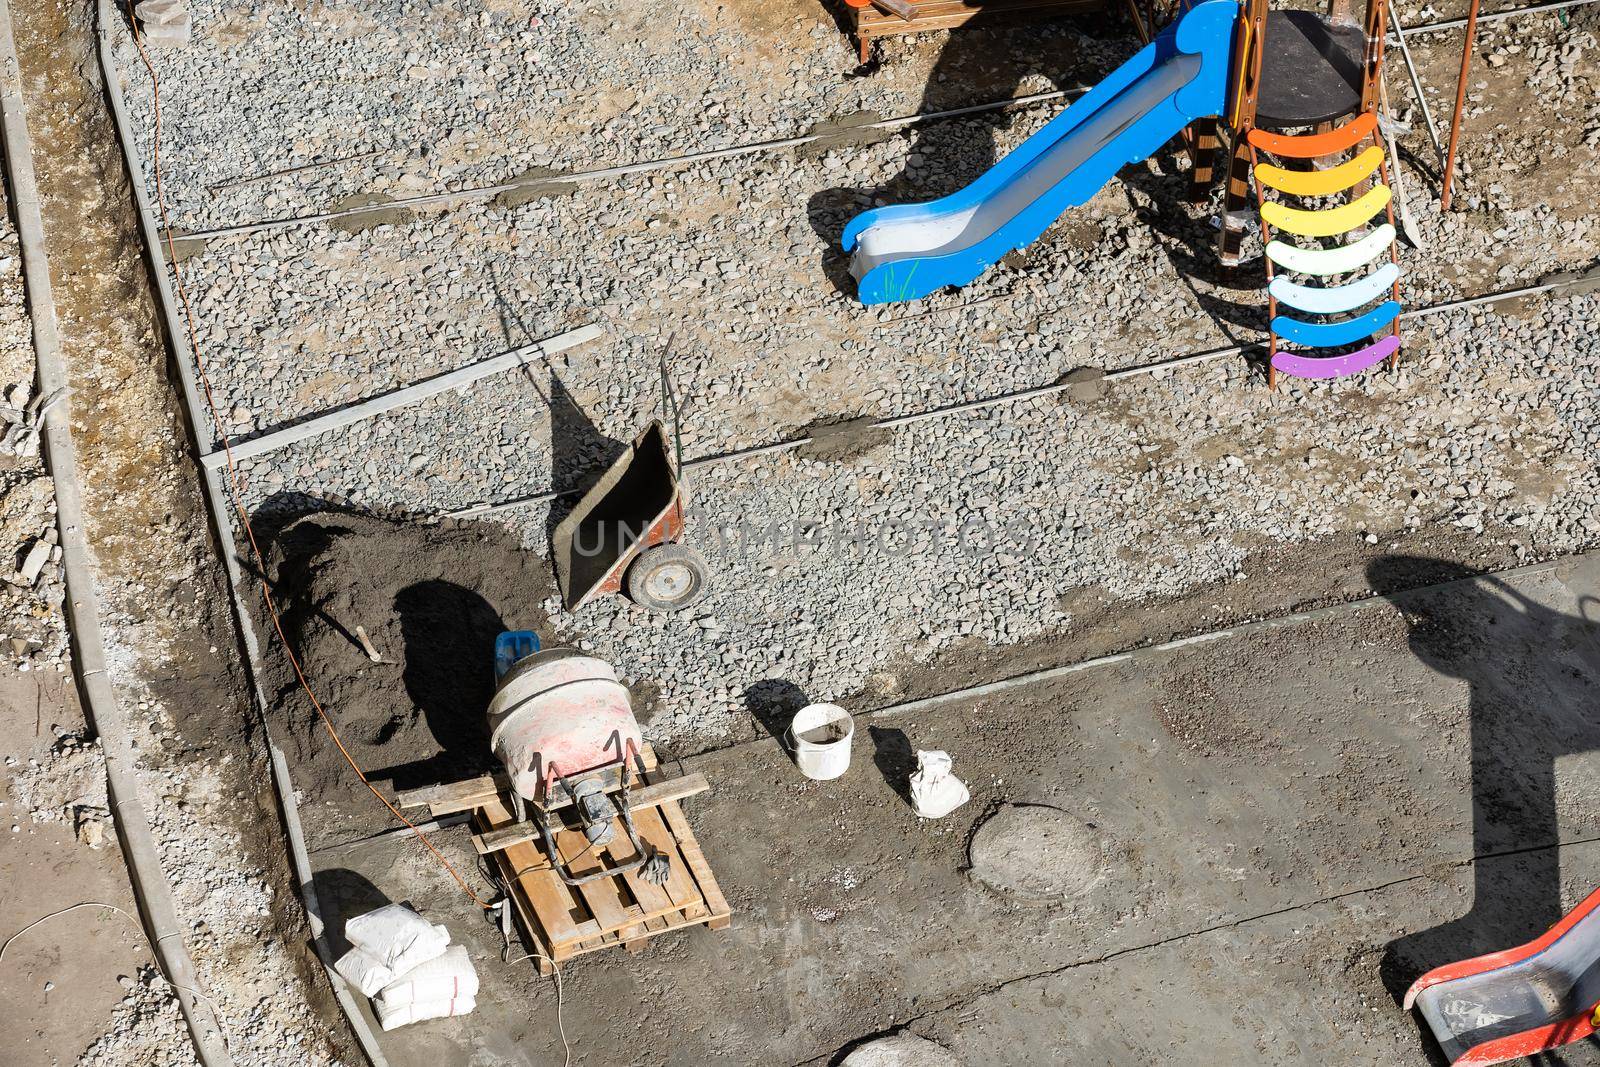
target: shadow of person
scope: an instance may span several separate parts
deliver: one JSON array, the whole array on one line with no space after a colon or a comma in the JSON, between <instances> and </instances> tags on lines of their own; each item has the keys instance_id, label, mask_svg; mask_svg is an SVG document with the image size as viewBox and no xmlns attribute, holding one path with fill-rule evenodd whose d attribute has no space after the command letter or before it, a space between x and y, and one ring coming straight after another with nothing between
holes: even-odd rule
<instances>
[{"instance_id":1,"label":"shadow of person","mask_svg":"<svg viewBox=\"0 0 1600 1067\"><path fill-rule=\"evenodd\" d=\"M507 628L495 608L478 593L441 578L408 585L396 594L394 604L404 644L403 684L410 699L422 716L440 751L434 756L373 773L391 780L395 789L455 780L489 772L496 765L490 750L487 710L494 691L493 660L495 640Z\"/></svg>"},{"instance_id":2,"label":"shadow of person","mask_svg":"<svg viewBox=\"0 0 1600 1067\"><path fill-rule=\"evenodd\" d=\"M929 114L1016 97L1024 80L1037 72L1062 89L1097 80L1109 69L1084 58L1086 34L1103 29L1105 19L1068 17L1017 24L1010 11L984 11L948 35L925 85L917 114ZM911 126L911 139L901 171L874 188L840 187L817 191L807 203L808 221L823 244L819 268L838 291L853 297L856 285L849 273L849 254L838 245L846 223L863 211L878 205L925 202L959 191L995 164L1001 156L996 143L1017 115L1014 109L992 109L951 119L924 119ZM858 131L854 136L842 123L802 150L802 155L818 155L831 149L883 139L881 131ZM1139 47L1128 33L1129 56ZM1060 110L1063 101L1043 105Z\"/></svg>"},{"instance_id":3,"label":"shadow of person","mask_svg":"<svg viewBox=\"0 0 1600 1067\"><path fill-rule=\"evenodd\" d=\"M1407 617L1410 649L1428 667L1467 686L1473 856L1471 906L1463 916L1437 927L1403 936L1387 944L1379 975L1397 1001L1415 978L1434 967L1522 944L1546 931L1562 914L1558 818L1555 770L1558 757L1600 750L1600 721L1594 714L1594 694L1600 687L1600 639L1594 622L1550 607L1504 581L1443 560L1391 555L1372 562L1367 573L1371 588L1389 597ZM1404 590L1425 583L1454 582L1444 588ZM1430 1037L1423 1045L1435 1058L1440 1056Z\"/></svg>"}]
</instances>

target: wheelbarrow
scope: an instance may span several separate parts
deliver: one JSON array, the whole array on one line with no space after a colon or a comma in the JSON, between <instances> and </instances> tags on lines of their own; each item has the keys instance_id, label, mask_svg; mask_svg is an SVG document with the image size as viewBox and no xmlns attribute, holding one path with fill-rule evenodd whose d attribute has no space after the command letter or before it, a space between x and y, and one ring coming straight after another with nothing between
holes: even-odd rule
<instances>
[{"instance_id":1,"label":"wheelbarrow","mask_svg":"<svg viewBox=\"0 0 1600 1067\"><path fill-rule=\"evenodd\" d=\"M678 611L699 599L705 591L709 568L702 554L681 542L684 530L685 487L675 449L670 447L663 423L653 420L596 481L552 533L552 548L558 585L568 610L575 610L600 595L623 591L639 605L658 612Z\"/></svg>"}]
</instances>

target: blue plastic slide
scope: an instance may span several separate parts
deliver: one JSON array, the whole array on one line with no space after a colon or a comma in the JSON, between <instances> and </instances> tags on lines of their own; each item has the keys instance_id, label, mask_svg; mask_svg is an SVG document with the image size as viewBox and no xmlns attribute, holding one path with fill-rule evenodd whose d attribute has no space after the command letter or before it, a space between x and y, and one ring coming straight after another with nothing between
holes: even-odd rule
<instances>
[{"instance_id":1,"label":"blue plastic slide","mask_svg":"<svg viewBox=\"0 0 1600 1067\"><path fill-rule=\"evenodd\" d=\"M1037 239L1065 209L1086 203L1123 165L1145 159L1195 119L1222 114L1229 80L1230 47L1238 10L1237 0L1203 0L1145 48L962 191L929 203L875 208L855 217L843 232L843 248L853 252L851 267L862 303L873 304L918 299L941 288L967 284L1007 253Z\"/></svg>"}]
</instances>

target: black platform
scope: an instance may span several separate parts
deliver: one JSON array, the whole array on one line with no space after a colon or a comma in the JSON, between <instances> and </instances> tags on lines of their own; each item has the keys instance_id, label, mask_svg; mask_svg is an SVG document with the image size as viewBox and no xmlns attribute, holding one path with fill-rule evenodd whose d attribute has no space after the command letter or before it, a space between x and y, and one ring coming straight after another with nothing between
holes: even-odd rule
<instances>
[{"instance_id":1,"label":"black platform","mask_svg":"<svg viewBox=\"0 0 1600 1067\"><path fill-rule=\"evenodd\" d=\"M1257 107L1256 125L1270 130L1312 125L1348 115L1359 107L1365 42L1365 32L1358 26L1335 26L1313 11L1274 11L1268 13Z\"/></svg>"}]
</instances>

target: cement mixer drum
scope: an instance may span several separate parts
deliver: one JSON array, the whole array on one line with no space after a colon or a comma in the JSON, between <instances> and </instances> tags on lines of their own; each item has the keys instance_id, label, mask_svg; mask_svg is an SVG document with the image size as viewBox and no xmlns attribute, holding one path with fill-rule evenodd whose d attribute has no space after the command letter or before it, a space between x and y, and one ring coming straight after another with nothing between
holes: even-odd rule
<instances>
[{"instance_id":1,"label":"cement mixer drum","mask_svg":"<svg viewBox=\"0 0 1600 1067\"><path fill-rule=\"evenodd\" d=\"M630 694L609 664L571 648L554 648L534 653L516 662L502 677L488 709L492 751L505 766L517 793L528 800L544 801L557 778L570 778L633 758L640 750L642 737L631 707Z\"/></svg>"}]
</instances>

